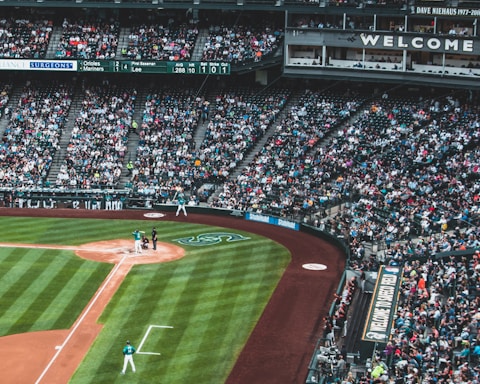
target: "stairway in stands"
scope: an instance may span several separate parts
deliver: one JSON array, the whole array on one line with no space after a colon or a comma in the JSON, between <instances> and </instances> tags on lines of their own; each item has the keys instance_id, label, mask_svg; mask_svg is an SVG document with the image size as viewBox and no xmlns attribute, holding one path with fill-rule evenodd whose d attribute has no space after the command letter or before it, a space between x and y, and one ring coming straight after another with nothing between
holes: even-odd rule
<instances>
[{"instance_id":1,"label":"stairway in stands","mask_svg":"<svg viewBox=\"0 0 480 384\"><path fill-rule=\"evenodd\" d=\"M61 166L66 157L68 145L70 141L73 128L75 124L75 121L82 107L83 93L80 88L77 87L72 96L72 100L68 114L68 117L62 131L61 137L59 141L59 147L52 161L46 181L52 187L56 185L56 180Z\"/></svg>"},{"instance_id":2,"label":"stairway in stands","mask_svg":"<svg viewBox=\"0 0 480 384\"><path fill-rule=\"evenodd\" d=\"M23 90L23 85L21 84L16 84L12 86L12 92L9 96L8 107L12 112L18 104L21 95ZM0 137L3 137L4 134L6 129L9 124L11 113L10 116L2 115L0 118Z\"/></svg>"},{"instance_id":3,"label":"stairway in stands","mask_svg":"<svg viewBox=\"0 0 480 384\"><path fill-rule=\"evenodd\" d=\"M48 48L46 54L46 58L52 59L56 58L56 54L58 49L58 45L62 36L62 31L63 31L61 26L54 26L51 33Z\"/></svg>"},{"instance_id":4,"label":"stairway in stands","mask_svg":"<svg viewBox=\"0 0 480 384\"><path fill-rule=\"evenodd\" d=\"M208 29L199 29L199 33L196 40L194 49L191 56L191 61L201 61L203 57L203 52L205 44L208 39L209 33Z\"/></svg>"},{"instance_id":5,"label":"stairway in stands","mask_svg":"<svg viewBox=\"0 0 480 384\"><path fill-rule=\"evenodd\" d=\"M127 149L123 165L123 171L118 183L118 188L122 189L130 184L131 178L128 174L126 166L129 160L131 160L135 163L138 144L139 142L139 137L138 132L136 133L130 132L128 138ZM134 120L138 123L138 127L137 131L139 131L143 120L143 112L145 108L145 104L148 92L145 88L137 89L138 92L135 104L135 110L132 121Z\"/></svg>"},{"instance_id":6,"label":"stairway in stands","mask_svg":"<svg viewBox=\"0 0 480 384\"><path fill-rule=\"evenodd\" d=\"M120 30L117 49L116 54L116 59L120 59L124 58L122 54L122 49L124 49L128 50L129 46L129 42L130 28L124 27L123 26Z\"/></svg>"}]
</instances>

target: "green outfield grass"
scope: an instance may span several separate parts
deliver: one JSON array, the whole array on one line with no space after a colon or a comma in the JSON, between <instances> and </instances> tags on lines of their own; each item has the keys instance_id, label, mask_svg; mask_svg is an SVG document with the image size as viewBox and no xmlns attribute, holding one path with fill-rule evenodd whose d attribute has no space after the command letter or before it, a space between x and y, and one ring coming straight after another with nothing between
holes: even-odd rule
<instances>
[{"instance_id":1,"label":"green outfield grass","mask_svg":"<svg viewBox=\"0 0 480 384\"><path fill-rule=\"evenodd\" d=\"M133 268L99 320L105 326L71 381L75 384L124 383L161 384L194 383L219 384L224 382L269 299L290 259L288 250L270 240L257 235L236 230L185 223L119 220L14 218L3 216L0 242L12 242L75 245L94 241L123 238L131 239L131 230L138 228L149 233L152 225L156 226L160 241L179 244L178 239L192 237L196 245L181 245L187 250L184 258L173 262L151 265L138 265ZM61 329L69 328L112 268L112 265L82 260L69 251L2 248L0 263L0 297L2 301L0 328L2 335L38 330ZM122 348L127 339L147 354L136 354L137 373L119 374L123 364ZM211 235L203 239L219 241L214 244L200 246L197 240L205 234L223 233L222 238ZM238 238L232 237L230 242L224 233L234 233Z\"/></svg>"}]
</instances>

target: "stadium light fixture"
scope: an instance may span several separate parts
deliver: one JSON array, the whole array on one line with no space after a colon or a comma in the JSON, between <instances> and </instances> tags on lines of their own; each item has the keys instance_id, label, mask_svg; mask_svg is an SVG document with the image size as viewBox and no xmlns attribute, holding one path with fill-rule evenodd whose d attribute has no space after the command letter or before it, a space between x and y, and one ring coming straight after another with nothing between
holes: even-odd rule
<instances>
[{"instance_id":1,"label":"stadium light fixture","mask_svg":"<svg viewBox=\"0 0 480 384\"><path fill-rule=\"evenodd\" d=\"M200 4L200 0L193 0L193 4L195 5L199 5Z\"/></svg>"}]
</instances>

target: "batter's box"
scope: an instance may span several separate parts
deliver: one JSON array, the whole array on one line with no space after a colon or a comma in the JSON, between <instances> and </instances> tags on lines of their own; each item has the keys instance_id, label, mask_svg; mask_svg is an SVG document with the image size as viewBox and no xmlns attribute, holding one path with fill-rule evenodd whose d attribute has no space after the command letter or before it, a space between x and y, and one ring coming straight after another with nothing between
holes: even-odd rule
<instances>
[{"instance_id":1,"label":"batter's box","mask_svg":"<svg viewBox=\"0 0 480 384\"><path fill-rule=\"evenodd\" d=\"M156 352L152 352L142 351L144 344L149 336L152 329L155 328L171 329L175 328L173 326L157 325L149 325L149 326L139 346L138 347L136 354L153 355L161 355L161 353Z\"/></svg>"}]
</instances>

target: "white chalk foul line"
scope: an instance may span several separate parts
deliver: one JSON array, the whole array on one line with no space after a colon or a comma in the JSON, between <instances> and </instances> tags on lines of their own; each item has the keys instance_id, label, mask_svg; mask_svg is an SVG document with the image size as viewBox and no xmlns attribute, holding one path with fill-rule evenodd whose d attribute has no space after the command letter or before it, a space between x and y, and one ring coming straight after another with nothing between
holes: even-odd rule
<instances>
[{"instance_id":1,"label":"white chalk foul line","mask_svg":"<svg viewBox=\"0 0 480 384\"><path fill-rule=\"evenodd\" d=\"M142 339L142 340L138 348L136 353L138 354L151 355L161 355L161 353L151 352L142 352L141 350L152 328L167 328L171 329L175 327L172 326L156 325L149 325L147 331Z\"/></svg>"},{"instance_id":2,"label":"white chalk foul line","mask_svg":"<svg viewBox=\"0 0 480 384\"><path fill-rule=\"evenodd\" d=\"M35 383L36 384L40 383L41 381L60 354L65 346L67 344L92 308L109 283L125 260L127 256L123 256L119 263L114 267L107 278L102 286L97 292L87 308L83 314L78 320L74 326L69 333L62 345L56 347L57 351L48 364Z\"/></svg>"}]
</instances>

